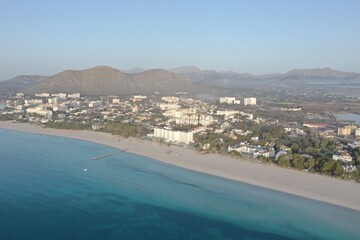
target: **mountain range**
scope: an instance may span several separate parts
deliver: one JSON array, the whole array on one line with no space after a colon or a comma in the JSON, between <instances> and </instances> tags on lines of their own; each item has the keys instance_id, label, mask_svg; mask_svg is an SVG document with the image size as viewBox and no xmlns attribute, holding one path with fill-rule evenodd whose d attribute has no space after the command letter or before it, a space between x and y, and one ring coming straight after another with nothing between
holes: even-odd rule
<instances>
[{"instance_id":1,"label":"mountain range","mask_svg":"<svg viewBox=\"0 0 360 240\"><path fill-rule=\"evenodd\" d=\"M256 75L247 73L240 73L229 71L201 70L193 66L181 67L169 70L179 75L189 78L194 83L202 85L206 85L224 88L256 87L300 87L304 88L309 87L311 88L316 86L323 87L356 86L360 87L360 74L356 73L344 72L328 68L298 69L292 70L284 74L277 73L271 74Z\"/></svg>"},{"instance_id":2,"label":"mountain range","mask_svg":"<svg viewBox=\"0 0 360 240\"><path fill-rule=\"evenodd\" d=\"M131 74L125 73L115 68L104 66L98 66L89 69L81 70L67 70L54 75L46 77L38 81L35 81L31 84L17 84L16 87L11 88L12 91L20 91L28 94L32 94L44 92L54 93L59 92L78 92L85 95L104 95L143 94L152 94L156 92L162 93L185 92L191 92L198 91L199 87L193 84L189 79L166 70L158 69L147 70L139 73ZM19 82L18 79L25 79L25 76L20 76L13 79L0 83L0 91L4 90L9 93L9 85L13 86L15 82Z\"/></svg>"},{"instance_id":3,"label":"mountain range","mask_svg":"<svg viewBox=\"0 0 360 240\"><path fill-rule=\"evenodd\" d=\"M67 70L51 76L27 75L22 75L0 83L0 93L12 93L20 91L29 94L33 94L43 92L55 93L56 92L77 92L87 95L108 95L139 94L152 94L156 92L163 94L168 94L178 92L186 92L195 93L203 91L208 91L212 89L226 89L265 87L289 87L293 88L336 87L360 87L360 74L356 73L344 72L327 68L303 69L298 69L292 70L284 74L277 73L273 74L257 75L246 73L239 73L231 71L202 70L193 66L188 66L180 67L168 70L160 69L143 70L139 68L130 70L126 72L107 66L98 66L83 70Z\"/></svg>"}]
</instances>

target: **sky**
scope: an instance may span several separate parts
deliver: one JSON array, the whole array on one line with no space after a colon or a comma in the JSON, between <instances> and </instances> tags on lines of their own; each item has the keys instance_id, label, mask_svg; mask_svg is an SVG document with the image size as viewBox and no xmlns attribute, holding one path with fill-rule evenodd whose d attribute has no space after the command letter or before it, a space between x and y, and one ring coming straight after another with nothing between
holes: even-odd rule
<instances>
[{"instance_id":1,"label":"sky","mask_svg":"<svg viewBox=\"0 0 360 240\"><path fill-rule=\"evenodd\" d=\"M20 74L28 74L51 75L67 69L84 69L99 65L108 65L123 70L135 68L172 68L180 66L193 65L203 69L230 70L246 73L262 74L279 72L283 73L293 69L327 67L344 71L360 72L360 1L356 0L198 0L97 0L55 0L0 0L0 80L5 80Z\"/></svg>"}]
</instances>

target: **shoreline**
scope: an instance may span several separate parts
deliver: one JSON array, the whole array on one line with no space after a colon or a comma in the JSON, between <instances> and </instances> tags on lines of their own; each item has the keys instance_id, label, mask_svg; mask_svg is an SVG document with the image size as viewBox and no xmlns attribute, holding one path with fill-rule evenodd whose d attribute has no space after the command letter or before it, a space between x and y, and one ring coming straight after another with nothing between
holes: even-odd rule
<instances>
[{"instance_id":1,"label":"shoreline","mask_svg":"<svg viewBox=\"0 0 360 240\"><path fill-rule=\"evenodd\" d=\"M276 166L257 163L253 161L235 159L230 157L214 154L202 154L190 149L172 145L171 146L161 145L157 142L145 141L135 138L124 138L101 132L58 129L46 128L24 123L16 123L0 121L0 128L37 134L42 134L88 141L109 146L147 157L175 166L194 171L237 181L294 195L335 205L355 210L360 211L360 184L330 177L307 173L291 169L281 168ZM174 154L168 154L170 150Z\"/></svg>"}]
</instances>

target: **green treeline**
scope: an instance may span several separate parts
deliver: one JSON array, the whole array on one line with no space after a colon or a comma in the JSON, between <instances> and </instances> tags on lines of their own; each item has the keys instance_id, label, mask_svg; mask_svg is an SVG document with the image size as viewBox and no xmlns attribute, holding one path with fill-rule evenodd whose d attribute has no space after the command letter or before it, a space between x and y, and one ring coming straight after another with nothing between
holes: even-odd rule
<instances>
[{"instance_id":1,"label":"green treeline","mask_svg":"<svg viewBox=\"0 0 360 240\"><path fill-rule=\"evenodd\" d=\"M91 130L91 124L87 123L69 122L49 122L45 123L45 126L50 128L63 129L80 130Z\"/></svg>"},{"instance_id":2,"label":"green treeline","mask_svg":"<svg viewBox=\"0 0 360 240\"><path fill-rule=\"evenodd\" d=\"M126 123L108 123L100 130L102 131L116 135L119 135L125 137L139 137L143 136L147 134L147 132L143 125Z\"/></svg>"}]
</instances>

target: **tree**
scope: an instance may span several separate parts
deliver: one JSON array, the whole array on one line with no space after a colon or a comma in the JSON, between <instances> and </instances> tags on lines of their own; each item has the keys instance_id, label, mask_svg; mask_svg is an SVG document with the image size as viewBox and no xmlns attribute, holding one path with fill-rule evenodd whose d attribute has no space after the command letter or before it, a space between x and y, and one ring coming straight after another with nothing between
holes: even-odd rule
<instances>
[{"instance_id":1,"label":"tree","mask_svg":"<svg viewBox=\"0 0 360 240\"><path fill-rule=\"evenodd\" d=\"M335 164L333 172L334 175L339 177L344 175L344 171L345 172L343 168L342 163L341 163L337 161Z\"/></svg>"},{"instance_id":2,"label":"tree","mask_svg":"<svg viewBox=\"0 0 360 240\"><path fill-rule=\"evenodd\" d=\"M328 175L332 175L333 170L335 166L335 164L336 162L332 160L328 161L326 161L322 164L321 168L321 172Z\"/></svg>"},{"instance_id":3,"label":"tree","mask_svg":"<svg viewBox=\"0 0 360 240\"><path fill-rule=\"evenodd\" d=\"M290 167L291 165L288 159L288 155L284 155L286 154L282 155L281 155L278 160L277 163L279 166L284 167Z\"/></svg>"},{"instance_id":4,"label":"tree","mask_svg":"<svg viewBox=\"0 0 360 240\"><path fill-rule=\"evenodd\" d=\"M269 133L265 133L263 137L264 140L268 142L269 141L273 138L272 137L271 133L267 132Z\"/></svg>"},{"instance_id":5,"label":"tree","mask_svg":"<svg viewBox=\"0 0 360 240\"><path fill-rule=\"evenodd\" d=\"M359 182L360 184L360 170L358 169L354 171L351 173L351 178L357 182Z\"/></svg>"},{"instance_id":6,"label":"tree","mask_svg":"<svg viewBox=\"0 0 360 240\"><path fill-rule=\"evenodd\" d=\"M315 159L313 158L308 158L304 163L304 167L308 169L308 170L312 169L315 165Z\"/></svg>"},{"instance_id":7,"label":"tree","mask_svg":"<svg viewBox=\"0 0 360 240\"><path fill-rule=\"evenodd\" d=\"M305 153L310 155L315 156L317 155L317 150L315 148L311 147L308 147L305 149Z\"/></svg>"},{"instance_id":8,"label":"tree","mask_svg":"<svg viewBox=\"0 0 360 240\"><path fill-rule=\"evenodd\" d=\"M325 148L328 144L330 142L326 139L321 139L320 146L321 148Z\"/></svg>"},{"instance_id":9,"label":"tree","mask_svg":"<svg viewBox=\"0 0 360 240\"><path fill-rule=\"evenodd\" d=\"M292 161L292 166L297 169L299 170L303 170L304 168L304 159L301 155L297 154L294 154L294 157Z\"/></svg>"},{"instance_id":10,"label":"tree","mask_svg":"<svg viewBox=\"0 0 360 240\"><path fill-rule=\"evenodd\" d=\"M291 145L291 149L295 152L297 153L300 148L299 144L298 143L294 143Z\"/></svg>"}]
</instances>

